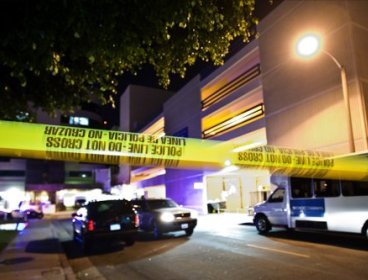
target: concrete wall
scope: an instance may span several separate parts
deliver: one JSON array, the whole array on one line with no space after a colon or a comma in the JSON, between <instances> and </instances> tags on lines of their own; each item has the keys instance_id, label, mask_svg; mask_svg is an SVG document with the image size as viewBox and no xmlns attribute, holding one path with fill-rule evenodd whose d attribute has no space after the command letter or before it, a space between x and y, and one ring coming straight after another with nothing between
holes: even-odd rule
<instances>
[{"instance_id":1,"label":"concrete wall","mask_svg":"<svg viewBox=\"0 0 368 280\"><path fill-rule=\"evenodd\" d=\"M172 92L153 88L143 87L145 86L130 85L122 95L120 99L120 130L125 131L129 131L134 132L138 131L142 128L153 119L162 112L163 108L163 104L166 100L172 96Z\"/></svg>"},{"instance_id":2,"label":"concrete wall","mask_svg":"<svg viewBox=\"0 0 368 280\"><path fill-rule=\"evenodd\" d=\"M174 97L165 102L163 109L165 120L165 131L167 135L173 135L179 131L187 127L188 129L188 136L192 138L201 138L201 110L200 89L200 85L199 76L196 76L181 89L176 93Z\"/></svg>"},{"instance_id":3,"label":"concrete wall","mask_svg":"<svg viewBox=\"0 0 368 280\"><path fill-rule=\"evenodd\" d=\"M121 131L136 132L143 128L163 111L163 105L166 100L172 96L173 92L158 89L135 85L129 85L120 98L120 126L119 128ZM131 169L129 165L119 165L119 172L113 179L116 184L130 184L130 173Z\"/></svg>"},{"instance_id":4,"label":"concrete wall","mask_svg":"<svg viewBox=\"0 0 368 280\"><path fill-rule=\"evenodd\" d=\"M201 120L200 115L201 111L200 94L200 85L199 76L196 76L185 86L175 94L176 95L164 104L165 132L168 135L174 135L183 129L187 129L188 137L193 138L201 138ZM166 187L166 196L172 198L180 204L190 207L198 209L202 208L202 189L194 189L194 183L201 183L203 179L203 170L187 170L167 169L165 177Z\"/></svg>"},{"instance_id":5,"label":"concrete wall","mask_svg":"<svg viewBox=\"0 0 368 280\"><path fill-rule=\"evenodd\" d=\"M296 57L294 50L296 39L306 32L319 32L323 38L323 49L333 54L340 63L345 65L347 73L350 95L355 143L358 150L366 149L366 119L365 110L362 105L361 86L359 82L359 73L366 73L368 67L361 59L357 59L368 47L368 40L353 34L364 33L366 39L367 21L361 11L368 11L368 2L364 1L285 1L274 11L262 21L259 27L259 44L261 59L263 88L266 114L266 122L268 143L273 145L322 150L344 153L348 152L348 143L346 119L341 86L340 70L329 57L322 53L314 58L307 61ZM358 15L364 18L358 19L354 17ZM366 27L357 26L358 22ZM357 42L352 41L355 36Z\"/></svg>"}]
</instances>

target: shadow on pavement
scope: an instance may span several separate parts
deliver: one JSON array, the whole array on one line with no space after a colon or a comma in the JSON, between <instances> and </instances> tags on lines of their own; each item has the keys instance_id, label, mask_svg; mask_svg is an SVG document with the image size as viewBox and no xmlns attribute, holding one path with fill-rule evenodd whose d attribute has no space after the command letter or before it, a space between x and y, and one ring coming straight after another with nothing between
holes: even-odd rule
<instances>
[{"instance_id":1,"label":"shadow on pavement","mask_svg":"<svg viewBox=\"0 0 368 280\"><path fill-rule=\"evenodd\" d=\"M126 247L124 243L120 242L116 242L100 241L92 245L86 253L83 249L82 245L72 240L70 240L62 242L62 245L66 254L68 259L73 259L80 258L93 255L98 255L112 253L117 252L122 250Z\"/></svg>"},{"instance_id":2,"label":"shadow on pavement","mask_svg":"<svg viewBox=\"0 0 368 280\"><path fill-rule=\"evenodd\" d=\"M181 244L189 240L190 237L187 237L184 233L180 235L179 233L170 233L164 234L159 238L156 239L151 233L141 232L137 236L135 244L131 246L126 246L125 242L113 241L107 241L100 240L92 245L87 252L84 251L81 244L72 240L68 240L61 243L61 244L68 259L74 259L99 255L114 253L126 250L137 248L138 244L144 245L145 247L147 243L151 243L153 247L162 247L162 243L166 241L169 242L167 246L164 246L165 250L169 248L177 246L179 241L180 245ZM163 249L154 249L153 255Z\"/></svg>"},{"instance_id":3,"label":"shadow on pavement","mask_svg":"<svg viewBox=\"0 0 368 280\"><path fill-rule=\"evenodd\" d=\"M47 254L54 253L56 254L61 252L59 244L59 240L56 238L49 238L51 239L47 239L31 241L27 244L25 251L29 253L42 253Z\"/></svg>"},{"instance_id":4,"label":"shadow on pavement","mask_svg":"<svg viewBox=\"0 0 368 280\"><path fill-rule=\"evenodd\" d=\"M35 258L29 257L18 257L20 258L15 258L2 260L1 259L0 264L5 265L15 265L17 264L29 262L33 260Z\"/></svg>"},{"instance_id":5,"label":"shadow on pavement","mask_svg":"<svg viewBox=\"0 0 368 280\"><path fill-rule=\"evenodd\" d=\"M184 238L185 239L190 238L190 236L186 236L184 232L183 233L179 232L174 232L164 233L159 237L154 237L153 233L149 232L139 232L139 233L136 240L142 242L152 242L162 240L176 239L180 238Z\"/></svg>"},{"instance_id":6,"label":"shadow on pavement","mask_svg":"<svg viewBox=\"0 0 368 280\"><path fill-rule=\"evenodd\" d=\"M339 233L331 232L311 232L291 231L287 231L281 230L279 231L272 231L264 235L266 237L289 240L298 241L309 242L311 243L328 245L345 248L364 251L368 251L368 243L366 239L359 235L351 235Z\"/></svg>"},{"instance_id":7,"label":"shadow on pavement","mask_svg":"<svg viewBox=\"0 0 368 280\"><path fill-rule=\"evenodd\" d=\"M255 226L254 223L250 222L245 222L247 223L241 223L238 225L245 226Z\"/></svg>"}]
</instances>

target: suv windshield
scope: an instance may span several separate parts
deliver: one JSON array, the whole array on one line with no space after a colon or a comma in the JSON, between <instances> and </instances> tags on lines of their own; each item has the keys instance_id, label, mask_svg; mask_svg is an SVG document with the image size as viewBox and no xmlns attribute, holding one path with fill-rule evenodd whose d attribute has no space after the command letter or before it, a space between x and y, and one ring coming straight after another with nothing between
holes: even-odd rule
<instances>
[{"instance_id":1,"label":"suv windshield","mask_svg":"<svg viewBox=\"0 0 368 280\"><path fill-rule=\"evenodd\" d=\"M153 200L147 201L149 206L149 208L154 209L165 208L169 208L178 207L178 206L174 201L170 200L166 200L162 199L163 200Z\"/></svg>"}]
</instances>

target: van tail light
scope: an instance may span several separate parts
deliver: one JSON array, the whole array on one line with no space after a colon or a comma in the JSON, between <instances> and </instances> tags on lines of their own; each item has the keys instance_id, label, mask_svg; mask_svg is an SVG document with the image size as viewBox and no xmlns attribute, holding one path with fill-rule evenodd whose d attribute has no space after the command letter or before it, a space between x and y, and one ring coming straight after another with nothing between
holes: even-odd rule
<instances>
[{"instance_id":1,"label":"van tail light","mask_svg":"<svg viewBox=\"0 0 368 280\"><path fill-rule=\"evenodd\" d=\"M93 220L89 220L87 224L87 230L90 231L94 231L95 229L94 221Z\"/></svg>"},{"instance_id":2,"label":"van tail light","mask_svg":"<svg viewBox=\"0 0 368 280\"><path fill-rule=\"evenodd\" d=\"M136 214L134 216L134 223L137 228L139 225L139 221L140 223L139 218L139 216L140 215Z\"/></svg>"}]
</instances>

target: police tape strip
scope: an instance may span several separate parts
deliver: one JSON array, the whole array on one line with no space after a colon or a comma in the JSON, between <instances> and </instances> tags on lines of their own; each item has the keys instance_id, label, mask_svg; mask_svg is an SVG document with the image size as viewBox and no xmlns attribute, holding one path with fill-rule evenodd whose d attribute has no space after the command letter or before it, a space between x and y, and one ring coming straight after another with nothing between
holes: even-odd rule
<instances>
[{"instance_id":1,"label":"police tape strip","mask_svg":"<svg viewBox=\"0 0 368 280\"><path fill-rule=\"evenodd\" d=\"M13 157L35 158L56 160L86 162L108 164L127 164L140 166L147 165L159 165L169 167L202 167L217 168L223 166L223 160L219 160L219 156L225 153L216 148L217 154L213 148L220 142L195 139L190 139L178 137L165 136L158 139L151 135L125 132L84 128L15 122L0 121L0 133L5 136L0 138L0 154L4 156Z\"/></svg>"},{"instance_id":2,"label":"police tape strip","mask_svg":"<svg viewBox=\"0 0 368 280\"><path fill-rule=\"evenodd\" d=\"M235 165L248 167L253 166L258 168L263 167L268 168L272 174L276 172L290 176L303 177L360 180L368 180L368 157L336 157L331 153L307 150L302 150L270 146L262 146L237 153L237 157L234 161Z\"/></svg>"},{"instance_id":3,"label":"police tape strip","mask_svg":"<svg viewBox=\"0 0 368 280\"><path fill-rule=\"evenodd\" d=\"M222 142L218 141L166 136L158 138L151 135L118 131L28 123L0 121L0 156L69 161L109 164L127 164L135 166L163 166L171 168L205 168L216 169L223 168L225 161L230 161L234 165L246 168L261 168L291 176L327 178L335 178L364 180L368 179L368 167L367 160L338 158L329 153L314 151L309 151L268 146L263 146L242 151L238 151L231 141Z\"/></svg>"}]
</instances>

